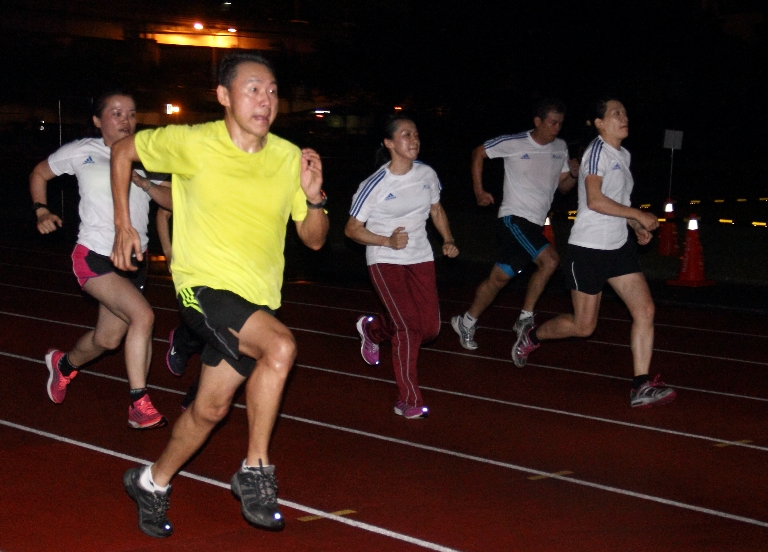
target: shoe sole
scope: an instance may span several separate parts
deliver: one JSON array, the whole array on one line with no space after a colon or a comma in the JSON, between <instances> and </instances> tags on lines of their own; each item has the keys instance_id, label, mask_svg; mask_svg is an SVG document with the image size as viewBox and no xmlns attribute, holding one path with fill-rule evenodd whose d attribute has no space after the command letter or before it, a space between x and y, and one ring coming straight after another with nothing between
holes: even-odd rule
<instances>
[{"instance_id":1,"label":"shoe sole","mask_svg":"<svg viewBox=\"0 0 768 552\"><path fill-rule=\"evenodd\" d=\"M61 404L64 400L59 401L55 400L51 391L51 387L53 382L54 376L54 372L52 360L53 354L57 351L53 349L48 351L45 357L45 362L49 372L49 377L47 383L47 393L51 401L57 404Z\"/></svg>"},{"instance_id":2,"label":"shoe sole","mask_svg":"<svg viewBox=\"0 0 768 552\"><path fill-rule=\"evenodd\" d=\"M403 411L396 407L394 407L394 413L407 419L424 419L429 417L428 411L415 416L406 416Z\"/></svg>"},{"instance_id":3,"label":"shoe sole","mask_svg":"<svg viewBox=\"0 0 768 552\"><path fill-rule=\"evenodd\" d=\"M164 427L168 425L167 419L163 416L159 421L152 424L142 426L142 425L137 422L129 420L128 423L129 427L133 429L145 430L152 429L160 428Z\"/></svg>"},{"instance_id":4,"label":"shoe sole","mask_svg":"<svg viewBox=\"0 0 768 552\"><path fill-rule=\"evenodd\" d=\"M674 401L677 395L675 391L662 398L652 402L644 403L637 405L631 405L632 408L640 410L668 404Z\"/></svg>"},{"instance_id":5,"label":"shoe sole","mask_svg":"<svg viewBox=\"0 0 768 552\"><path fill-rule=\"evenodd\" d=\"M356 322L356 327L360 337L361 341L361 356L365 363L371 366L378 366L380 363L380 361L377 361L374 363L369 362L365 357L364 350L365 335L362 326L362 322L366 317L362 317Z\"/></svg>"},{"instance_id":6,"label":"shoe sole","mask_svg":"<svg viewBox=\"0 0 768 552\"><path fill-rule=\"evenodd\" d=\"M132 475L136 469L130 469L124 473L123 480L124 487L129 497L136 503L139 515L141 514L138 499L135 493L134 485L132 479ZM143 533L149 536L157 538L165 538L171 536L173 533L173 529L167 533L156 533L149 531L139 523L138 526Z\"/></svg>"},{"instance_id":7,"label":"shoe sole","mask_svg":"<svg viewBox=\"0 0 768 552\"><path fill-rule=\"evenodd\" d=\"M266 525L248 518L243 506L239 484L235 473L231 480L231 492L241 504L241 512L245 520L254 527L268 531L275 532L279 532L283 530L285 526L284 518L281 518L282 523L278 525Z\"/></svg>"},{"instance_id":8,"label":"shoe sole","mask_svg":"<svg viewBox=\"0 0 768 552\"><path fill-rule=\"evenodd\" d=\"M477 343L473 346L469 344L465 344L462 338L461 332L458 326L458 321L456 317L451 319L451 325L452 327L459 337L460 341L460 345L465 349L473 351L478 349Z\"/></svg>"}]
</instances>

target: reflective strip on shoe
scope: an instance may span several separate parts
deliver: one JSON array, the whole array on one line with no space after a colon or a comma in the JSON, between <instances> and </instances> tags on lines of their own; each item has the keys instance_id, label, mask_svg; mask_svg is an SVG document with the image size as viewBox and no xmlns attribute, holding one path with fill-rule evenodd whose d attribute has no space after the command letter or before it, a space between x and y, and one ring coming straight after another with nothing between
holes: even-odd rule
<instances>
[{"instance_id":1,"label":"reflective strip on shoe","mask_svg":"<svg viewBox=\"0 0 768 552\"><path fill-rule=\"evenodd\" d=\"M647 408L664 405L673 401L676 397L676 392L674 389L667 387L664 383L660 381L660 373L652 381L648 381L642 385L636 390L632 390L630 394L630 403L632 408Z\"/></svg>"},{"instance_id":2,"label":"reflective strip on shoe","mask_svg":"<svg viewBox=\"0 0 768 552\"><path fill-rule=\"evenodd\" d=\"M124 473L123 482L127 494L136 502L138 509L138 523L140 530L149 536L163 538L170 536L173 532L173 527L165 515L169 507L169 498L172 490L170 486L165 493L148 491L141 487L139 481L144 466L139 466L128 470Z\"/></svg>"},{"instance_id":3,"label":"reflective strip on shoe","mask_svg":"<svg viewBox=\"0 0 768 552\"><path fill-rule=\"evenodd\" d=\"M277 494L278 489L276 477L274 473L274 466L263 467L260 460L258 468L247 467L236 472L231 479L231 489L233 493L241 502L241 512L246 521L259 528L272 531L281 531L285 525L285 521L278 507Z\"/></svg>"},{"instance_id":4,"label":"reflective strip on shoe","mask_svg":"<svg viewBox=\"0 0 768 552\"><path fill-rule=\"evenodd\" d=\"M407 419L412 419L427 418L429 415L429 409L425 406L410 406L400 400L395 404L394 410L395 414L405 417Z\"/></svg>"},{"instance_id":5,"label":"reflective strip on shoe","mask_svg":"<svg viewBox=\"0 0 768 552\"><path fill-rule=\"evenodd\" d=\"M461 346L468 350L475 350L478 348L478 344L474 340L474 334L476 329L476 325L468 328L464 325L462 316L454 316L451 320L451 326L458 335L460 339Z\"/></svg>"}]
</instances>

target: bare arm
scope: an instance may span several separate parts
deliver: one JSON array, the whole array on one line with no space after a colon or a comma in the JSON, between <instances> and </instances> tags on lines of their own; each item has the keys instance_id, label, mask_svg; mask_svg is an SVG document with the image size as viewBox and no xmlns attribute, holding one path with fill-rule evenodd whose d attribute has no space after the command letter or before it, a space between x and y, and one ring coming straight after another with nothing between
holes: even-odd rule
<instances>
[{"instance_id":1,"label":"bare arm","mask_svg":"<svg viewBox=\"0 0 768 552\"><path fill-rule=\"evenodd\" d=\"M33 170L29 178L30 191L33 203L47 204L47 182L56 176L51 169L47 160L43 160ZM52 232L63 225L61 218L54 214L46 207L39 207L35 212L37 219L37 227L39 232L43 234L47 234Z\"/></svg>"},{"instance_id":2,"label":"bare arm","mask_svg":"<svg viewBox=\"0 0 768 552\"><path fill-rule=\"evenodd\" d=\"M110 259L118 269L135 271L137 267L132 264L132 255L139 261L143 260L140 238L136 230L131 225L129 205L129 189L131 181L132 164L140 160L135 148L134 136L128 136L114 143L111 149L111 183L114 207L115 241Z\"/></svg>"},{"instance_id":3,"label":"bare arm","mask_svg":"<svg viewBox=\"0 0 768 552\"><path fill-rule=\"evenodd\" d=\"M632 221L634 221L641 227L648 232L655 230L658 226L658 221L657 217L650 213L644 212L636 208L625 206L607 197L602 193L601 188L603 178L597 175L591 174L586 177L587 206L592 210L602 214L625 218L632 227L636 229Z\"/></svg>"},{"instance_id":4,"label":"bare arm","mask_svg":"<svg viewBox=\"0 0 768 552\"><path fill-rule=\"evenodd\" d=\"M171 211L167 210L162 207L158 209L156 217L156 226L163 253L166 259L166 265L170 273L170 268L172 257L172 248L170 232L170 219L172 215Z\"/></svg>"},{"instance_id":5,"label":"bare arm","mask_svg":"<svg viewBox=\"0 0 768 552\"><path fill-rule=\"evenodd\" d=\"M363 245L380 246L389 247L396 250L405 248L408 242L408 233L404 232L405 227L399 227L395 229L391 236L384 236L375 234L367 229L363 223L351 215L345 227L345 235L354 241Z\"/></svg>"},{"instance_id":6,"label":"bare arm","mask_svg":"<svg viewBox=\"0 0 768 552\"><path fill-rule=\"evenodd\" d=\"M313 150L307 148L302 150L301 165L301 186L309 202L315 204L321 203L324 196L322 190L323 179L322 174L322 164L319 155ZM323 208L308 208L307 217L302 221L296 221L297 233L304 244L314 250L319 250L323 245L327 236L329 225L328 217Z\"/></svg>"},{"instance_id":7,"label":"bare arm","mask_svg":"<svg viewBox=\"0 0 768 552\"><path fill-rule=\"evenodd\" d=\"M159 205L165 209L172 210L173 207L170 183L164 181L162 185L157 185L147 178L143 177L134 170L133 169L131 177L131 182L146 193Z\"/></svg>"},{"instance_id":8,"label":"bare arm","mask_svg":"<svg viewBox=\"0 0 768 552\"><path fill-rule=\"evenodd\" d=\"M569 159L569 171L561 173L558 185L558 190L562 193L567 193L573 188L578 181L580 162L576 159Z\"/></svg>"},{"instance_id":9,"label":"bare arm","mask_svg":"<svg viewBox=\"0 0 768 552\"><path fill-rule=\"evenodd\" d=\"M447 216L439 201L430 207L430 216L435 227L443 238L442 253L449 258L455 258L459 253L459 251L455 244L449 225Z\"/></svg>"},{"instance_id":10,"label":"bare arm","mask_svg":"<svg viewBox=\"0 0 768 552\"><path fill-rule=\"evenodd\" d=\"M472 163L471 167L473 187L474 192L479 206L487 206L494 203L494 199L492 195L484 190L482 181L484 160L488 158L487 154L483 145L480 145L472 151Z\"/></svg>"}]
</instances>

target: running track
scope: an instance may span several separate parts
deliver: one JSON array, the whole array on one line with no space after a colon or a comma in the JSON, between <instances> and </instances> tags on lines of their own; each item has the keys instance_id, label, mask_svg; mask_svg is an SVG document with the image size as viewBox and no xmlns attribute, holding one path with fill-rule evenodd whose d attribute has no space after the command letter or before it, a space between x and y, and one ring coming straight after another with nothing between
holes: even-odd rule
<instances>
[{"instance_id":1,"label":"running track","mask_svg":"<svg viewBox=\"0 0 768 552\"><path fill-rule=\"evenodd\" d=\"M44 389L48 374L42 359L48 347L68 347L95 322L96 305L78 291L67 253L43 254L32 247L0 248L0 544L2 552L38 551L197 550L365 551L456 550L467 551L768 550L768 324L759 315L695 309L658 307L653 370L678 389L678 400L668 406L639 412L628 408L630 364L628 315L621 305L606 300L593 338L543 345L524 370L515 368L510 359L511 323L522 299L518 291L503 295L486 315L476 336L481 348L473 354L461 349L447 321L467 307L473 289L441 289L443 329L437 340L423 349L418 370L425 399L433 414L428 420L405 421L391 412L397 394L386 346L380 369L362 363L354 323L359 313L380 310L372 290L305 282L286 282L280 318L293 330L300 348L272 443L271 456L278 467L280 497L288 527L280 534L265 533L246 525L229 490L229 480L244 455L246 426L242 398L203 450L175 480L169 515L176 533L166 541L146 537L137 529L135 505L122 490L121 475L131 465L156 458L168 438L169 428L144 432L127 429L127 386L121 352L104 357L78 375L61 406L51 403ZM149 380L153 402L172 422L178 417L181 397L197 374L197 357L184 378L175 378L163 366L168 332L178 322L170 279L151 276L146 294L156 313L153 362ZM552 292L541 299L539 320L568 309L567 295Z\"/></svg>"}]
</instances>

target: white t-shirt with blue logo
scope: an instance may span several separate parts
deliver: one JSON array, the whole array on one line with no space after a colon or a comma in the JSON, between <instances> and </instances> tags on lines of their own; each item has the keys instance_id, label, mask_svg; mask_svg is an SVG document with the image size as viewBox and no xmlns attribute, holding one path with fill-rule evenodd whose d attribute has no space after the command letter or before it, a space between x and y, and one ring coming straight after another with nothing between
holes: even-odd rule
<instances>
[{"instance_id":1,"label":"white t-shirt with blue logo","mask_svg":"<svg viewBox=\"0 0 768 552\"><path fill-rule=\"evenodd\" d=\"M611 250L618 249L626 243L628 235L627 218L607 215L591 210L587 205L585 181L587 175L594 174L603 178L601 189L603 195L625 206L630 206L630 197L634 183L630 168L631 154L624 148L617 150L598 136L590 144L585 151L581 164L578 185L578 210L576 220L570 234L569 243L575 245L592 249Z\"/></svg>"},{"instance_id":2,"label":"white t-shirt with blue logo","mask_svg":"<svg viewBox=\"0 0 768 552\"><path fill-rule=\"evenodd\" d=\"M567 145L563 140L558 138L546 145L540 145L531 137L531 130L517 134L500 136L484 143L485 151L489 158L503 158L505 171L503 189L503 197L498 214L499 218L511 215L522 217L535 224L543 227L562 173L569 172Z\"/></svg>"},{"instance_id":3,"label":"white t-shirt with blue logo","mask_svg":"<svg viewBox=\"0 0 768 552\"><path fill-rule=\"evenodd\" d=\"M390 172L388 163L383 166L370 177L361 183L352 200L350 215L363 222L368 230L377 235L390 236L397 227L404 227L408 235L408 243L405 248L397 250L384 246L366 246L367 265L382 263L404 265L432 261L434 256L427 234L426 223L432 205L439 202L441 186L436 173L430 166L416 160L410 171L403 175L395 175Z\"/></svg>"},{"instance_id":4,"label":"white t-shirt with blue logo","mask_svg":"<svg viewBox=\"0 0 768 552\"><path fill-rule=\"evenodd\" d=\"M66 144L49 156L48 163L53 173L57 175L68 174L76 176L80 193L79 214L81 220L78 237L78 243L101 255L111 255L115 234L113 201L110 180L110 164L111 150L105 144L102 138L86 138ZM132 184L129 189L130 216L132 225L138 233L141 241L142 252L146 250L148 245L147 230L150 196ZM143 171L137 171L144 176Z\"/></svg>"}]
</instances>

